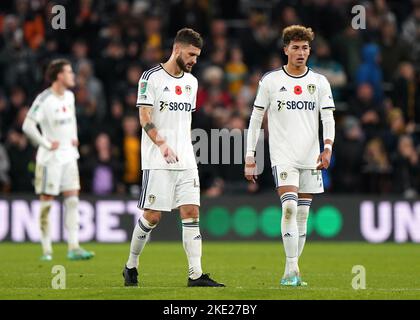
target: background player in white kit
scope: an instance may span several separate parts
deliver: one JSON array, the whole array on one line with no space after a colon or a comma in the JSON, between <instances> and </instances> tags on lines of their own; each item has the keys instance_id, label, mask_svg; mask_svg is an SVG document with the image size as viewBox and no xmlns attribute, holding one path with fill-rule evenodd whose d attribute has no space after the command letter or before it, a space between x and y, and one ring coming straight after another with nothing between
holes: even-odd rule
<instances>
[{"instance_id":1,"label":"background player in white kit","mask_svg":"<svg viewBox=\"0 0 420 320\"><path fill-rule=\"evenodd\" d=\"M74 95L69 89L75 85L75 77L70 62L64 59L52 60L47 69L47 77L52 82L51 86L37 96L28 112L22 128L25 133L38 147L36 159L35 184L35 192L40 195L40 215L41 241L43 252L41 260L52 261L52 249L49 222L49 213L54 197L62 193L64 197L65 225L68 236L68 252L67 256L70 260L91 259L94 254L81 248L78 241L79 221L79 214L78 209L80 184L77 160L79 156L78 149L77 123L75 112L75 100ZM37 125L41 127L41 133L38 129Z\"/></svg>"},{"instance_id":2,"label":"background player in white kit","mask_svg":"<svg viewBox=\"0 0 420 320\"><path fill-rule=\"evenodd\" d=\"M292 286L307 285L302 281L298 265L298 259L302 252L306 239L307 221L313 194L322 193L324 189L320 170L329 168L335 132L335 124L333 115L334 105L330 85L325 77L314 72L305 65L310 53L310 43L314 37L312 30L303 26L293 25L284 29L283 34L284 51L288 58L288 64L279 69L269 72L262 77L250 121L248 136L245 169L245 175L248 180L254 182L257 177L256 172L255 153L258 135L265 111L268 113L269 146L271 163L277 192L281 199L282 205L282 218L281 225L283 242L286 256L285 271L280 285ZM322 120L324 148L320 153L318 132L319 128L319 116Z\"/></svg>"},{"instance_id":3,"label":"background player in white kit","mask_svg":"<svg viewBox=\"0 0 420 320\"><path fill-rule=\"evenodd\" d=\"M175 38L171 56L168 61L144 72L139 82L138 102L140 121L143 130L141 146L143 177L141 194L138 206L143 212L134 229L130 249L130 255L123 272L126 286L138 286L137 275L138 259L152 231L161 219L161 211L170 211L175 208L179 208L182 221L182 231L183 243L189 266L188 286L197 286L216 287L225 286L211 279L208 274L203 274L201 266L202 240L199 228L199 216L200 194L199 177L191 139L191 115L195 108L198 85L197 79L190 73L200 54L203 43L201 36L192 29L186 28L179 30Z\"/></svg>"}]
</instances>

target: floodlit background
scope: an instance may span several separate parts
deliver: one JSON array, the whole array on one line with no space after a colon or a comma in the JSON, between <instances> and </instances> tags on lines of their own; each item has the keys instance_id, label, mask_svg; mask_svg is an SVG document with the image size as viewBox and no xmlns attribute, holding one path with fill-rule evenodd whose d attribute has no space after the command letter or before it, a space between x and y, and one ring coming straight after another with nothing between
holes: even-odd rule
<instances>
[{"instance_id":1,"label":"floodlit background","mask_svg":"<svg viewBox=\"0 0 420 320\"><path fill-rule=\"evenodd\" d=\"M169 58L174 34L180 27L189 26L200 32L206 42L193 73L199 80L197 110L193 117L193 128L203 129L210 134L211 129L243 129L247 127L259 79L265 72L281 67L286 61L282 52L281 33L284 27L295 23L312 27L316 35L309 64L312 69L325 75L331 83L336 104L336 137L331 168L323 173L326 193L314 199L310 223L310 239L420 242L420 210L417 202L420 183L419 141L420 123L420 1L367 1L331 0L249 1L245 0L157 1L138 0L128 1L81 0L73 1L18 0L0 2L0 220L0 239L15 241L38 241L38 206L33 189L35 149L22 132L21 125L34 97L48 85L43 76L47 64L52 58L63 57L69 58L78 77L75 91L81 157L79 162L81 178L81 236L84 241L120 242L129 240L137 214L136 203L141 187L140 132L136 102L138 80L143 71ZM209 239L278 239L280 235L280 203L274 192L266 140L265 146L265 169L257 185L249 185L243 177L243 164L199 164L202 193L202 229ZM53 209L54 240L62 240L65 236L61 226L61 207L58 201ZM177 239L179 230L170 227L178 215L169 215L167 232L156 233L156 239ZM351 10L360 3L365 9L365 28L357 29L352 24L357 14ZM65 9L65 29L54 29L53 19L61 12L53 9L57 4ZM233 156L233 142L221 144L220 150Z\"/></svg>"},{"instance_id":2,"label":"floodlit background","mask_svg":"<svg viewBox=\"0 0 420 320\"><path fill-rule=\"evenodd\" d=\"M0 299L255 299L420 299L419 279L420 205L418 194L420 187L420 1L282 0L272 1L238 0L69 0L65 1L18 0L0 2ZM177 213L165 214L140 259L140 288L124 288L121 273L128 255L132 229L140 213L137 206L141 185L140 129L136 104L138 81L143 71L168 58L176 31L186 25L200 31L206 43L193 73L199 80L197 110L193 116L193 127L210 133L225 128L220 134L227 140L214 143L220 152L218 162L230 155L230 164L199 164L202 195L200 222L203 239L203 270L228 286L219 290L193 290L186 288L187 262L182 248L181 226ZM308 66L327 77L331 84L336 105L336 137L331 168L323 173L326 192L314 198L308 222L308 240L299 264L302 275L309 284L307 288L283 288L279 284L285 261L280 229L281 204L275 193L268 152L268 142L261 143L266 166L256 185L249 185L243 177L243 164L233 162L234 156L243 158L243 131L247 127L259 80L265 72L281 67L287 61L282 52L281 31L290 24L301 24L312 27L316 34ZM56 198L50 214L54 255L53 262L40 262L39 202L34 194L33 185L36 151L22 132L21 126L34 97L48 86L43 75L49 60L63 56L71 61L77 77L75 92L81 157L79 163L82 187L80 199L80 238L85 248L97 252L91 261L67 261L62 199ZM65 279L64 290L54 290L58 278ZM208 156L216 155L213 148L209 150Z\"/></svg>"}]
</instances>

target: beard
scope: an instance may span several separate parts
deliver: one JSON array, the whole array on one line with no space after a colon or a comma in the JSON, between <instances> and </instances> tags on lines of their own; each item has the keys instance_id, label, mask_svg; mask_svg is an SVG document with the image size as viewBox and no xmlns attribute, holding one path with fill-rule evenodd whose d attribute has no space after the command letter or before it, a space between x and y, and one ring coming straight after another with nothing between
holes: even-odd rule
<instances>
[{"instance_id":1,"label":"beard","mask_svg":"<svg viewBox=\"0 0 420 320\"><path fill-rule=\"evenodd\" d=\"M185 72L190 73L192 68L187 66L183 60L182 60L181 56L179 56L176 58L176 62L180 69Z\"/></svg>"}]
</instances>

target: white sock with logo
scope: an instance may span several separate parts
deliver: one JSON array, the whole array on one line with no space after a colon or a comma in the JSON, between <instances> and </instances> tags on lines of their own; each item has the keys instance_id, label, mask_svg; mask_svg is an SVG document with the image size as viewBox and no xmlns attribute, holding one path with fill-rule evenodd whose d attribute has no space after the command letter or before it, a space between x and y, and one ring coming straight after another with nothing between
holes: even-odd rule
<instances>
[{"instance_id":1,"label":"white sock with logo","mask_svg":"<svg viewBox=\"0 0 420 320\"><path fill-rule=\"evenodd\" d=\"M298 262L298 230L296 218L297 214L297 199L298 201L297 193L291 192L286 192L281 196L282 208L282 219L281 224L283 243L285 251L286 257L286 263L284 275L283 277L288 277L299 273Z\"/></svg>"},{"instance_id":2,"label":"white sock with logo","mask_svg":"<svg viewBox=\"0 0 420 320\"><path fill-rule=\"evenodd\" d=\"M153 228L157 226L151 224L145 219L143 215L141 215L136 224L133 232L132 237L130 248L130 252L128 260L126 264L127 268L137 268L139 263L139 257L150 237L150 234Z\"/></svg>"},{"instance_id":3,"label":"white sock with logo","mask_svg":"<svg viewBox=\"0 0 420 320\"><path fill-rule=\"evenodd\" d=\"M311 204L312 199L306 199L300 198L299 200L298 198L297 217L297 224L299 237L298 246L298 256L300 257L303 251L305 244L306 240L307 228L307 222L309 214L309 212Z\"/></svg>"},{"instance_id":4,"label":"white sock with logo","mask_svg":"<svg viewBox=\"0 0 420 320\"><path fill-rule=\"evenodd\" d=\"M194 280L198 278L202 275L201 259L202 253L202 238L200 233L199 224L199 219L189 218L185 219L182 219L183 241L183 246L187 256L189 267L189 278Z\"/></svg>"},{"instance_id":5,"label":"white sock with logo","mask_svg":"<svg viewBox=\"0 0 420 320\"><path fill-rule=\"evenodd\" d=\"M52 245L51 241L50 232L49 215L52 204L52 201L48 201L42 200L40 202L40 219L39 217L41 236L41 242L43 253L44 255L48 254L52 254Z\"/></svg>"}]
</instances>

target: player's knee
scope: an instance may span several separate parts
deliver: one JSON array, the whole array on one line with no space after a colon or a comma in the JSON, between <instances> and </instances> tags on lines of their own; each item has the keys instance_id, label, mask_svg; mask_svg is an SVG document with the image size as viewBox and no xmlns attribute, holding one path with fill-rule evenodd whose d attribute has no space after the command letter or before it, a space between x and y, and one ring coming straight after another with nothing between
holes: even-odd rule
<instances>
[{"instance_id":1,"label":"player's knee","mask_svg":"<svg viewBox=\"0 0 420 320\"><path fill-rule=\"evenodd\" d=\"M64 190L63 195L65 198L74 196L77 197L79 196L79 190L71 190L69 191L65 191Z\"/></svg>"},{"instance_id":2,"label":"player's knee","mask_svg":"<svg viewBox=\"0 0 420 320\"><path fill-rule=\"evenodd\" d=\"M151 217L145 218L149 224L155 226L153 225L157 225L160 221L161 217L159 216L155 216Z\"/></svg>"},{"instance_id":3,"label":"player's knee","mask_svg":"<svg viewBox=\"0 0 420 320\"><path fill-rule=\"evenodd\" d=\"M182 206L180 209L181 219L193 219L198 221L199 217L199 207L195 205L185 205L187 206Z\"/></svg>"},{"instance_id":4,"label":"player's knee","mask_svg":"<svg viewBox=\"0 0 420 320\"><path fill-rule=\"evenodd\" d=\"M158 224L160 222L161 216L161 212L152 210L148 210L146 209L143 214L143 217L148 223L149 224L153 226Z\"/></svg>"},{"instance_id":5,"label":"player's knee","mask_svg":"<svg viewBox=\"0 0 420 320\"><path fill-rule=\"evenodd\" d=\"M43 201L52 201L54 200L54 196L53 195L41 194L40 196L40 200Z\"/></svg>"}]
</instances>

